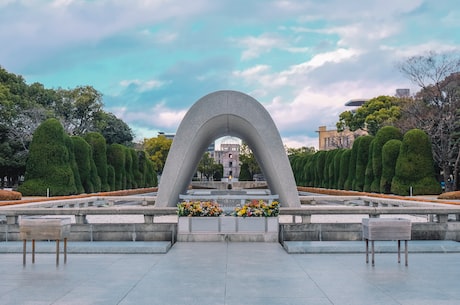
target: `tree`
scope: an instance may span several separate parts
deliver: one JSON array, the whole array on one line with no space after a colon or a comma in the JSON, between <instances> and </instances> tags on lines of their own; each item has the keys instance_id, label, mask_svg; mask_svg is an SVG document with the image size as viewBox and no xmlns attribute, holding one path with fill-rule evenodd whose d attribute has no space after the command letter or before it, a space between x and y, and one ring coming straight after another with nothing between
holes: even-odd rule
<instances>
[{"instance_id":1,"label":"tree","mask_svg":"<svg viewBox=\"0 0 460 305\"><path fill-rule=\"evenodd\" d=\"M402 142L396 139L388 140L384 145L382 149L382 173L380 185L380 192L386 194L391 193L391 184L395 174L396 164L399 155L400 149Z\"/></svg>"},{"instance_id":2,"label":"tree","mask_svg":"<svg viewBox=\"0 0 460 305\"><path fill-rule=\"evenodd\" d=\"M240 148L239 160L242 167L245 163L250 174L251 179L252 181L255 174L260 174L261 170L257 160L256 159L252 151L248 145L246 144L248 143L243 142Z\"/></svg>"},{"instance_id":3,"label":"tree","mask_svg":"<svg viewBox=\"0 0 460 305\"><path fill-rule=\"evenodd\" d=\"M90 86L81 86L74 89L67 90L61 89L57 90L57 94L59 98L55 103L54 107L56 116L60 119L66 132L73 135L82 135L93 130L93 123L94 119L101 110L103 106L102 101L102 94Z\"/></svg>"},{"instance_id":4,"label":"tree","mask_svg":"<svg viewBox=\"0 0 460 305\"><path fill-rule=\"evenodd\" d=\"M75 158L79 170L80 180L81 178L81 183L84 189L84 192L89 193L94 193L93 179L91 179L91 147L82 137L78 136L72 136L71 138L73 142Z\"/></svg>"},{"instance_id":5,"label":"tree","mask_svg":"<svg viewBox=\"0 0 460 305\"><path fill-rule=\"evenodd\" d=\"M159 136L155 138L145 139L142 146L154 164L155 171L161 174L163 170L166 160L168 154L173 140L167 138L163 135L159 135Z\"/></svg>"},{"instance_id":6,"label":"tree","mask_svg":"<svg viewBox=\"0 0 460 305\"><path fill-rule=\"evenodd\" d=\"M373 181L371 185L371 191L376 193L380 193L380 185L382 173L382 149L385 143L391 139L395 139L402 140L402 134L398 128L391 126L385 126L378 131L376 135L374 140L372 160Z\"/></svg>"},{"instance_id":7,"label":"tree","mask_svg":"<svg viewBox=\"0 0 460 305\"><path fill-rule=\"evenodd\" d=\"M403 108L403 116L401 120L408 128L417 128L426 132L431 140L434 160L440 168L445 182L449 180L452 174L457 178L460 164L460 150L458 142L454 137L457 120L455 114L460 107L460 56L456 53L446 53L442 54L434 52L430 52L426 54L410 57L400 64L400 71L413 82L419 86L421 90L417 95L411 106ZM445 184L448 191L456 189L456 184ZM407 126L408 122L412 125Z\"/></svg>"},{"instance_id":8,"label":"tree","mask_svg":"<svg viewBox=\"0 0 460 305\"><path fill-rule=\"evenodd\" d=\"M134 138L133 132L129 126L123 121L115 116L114 114L103 111L98 111L95 115L93 126L94 131L99 132L105 138L107 145L115 143L121 144L126 146L130 146Z\"/></svg>"},{"instance_id":9,"label":"tree","mask_svg":"<svg viewBox=\"0 0 460 305\"><path fill-rule=\"evenodd\" d=\"M49 119L38 127L34 134L30 148L30 152L26 167L25 182L19 187L19 191L24 195L38 195L43 196L47 194L47 188L52 196L77 194L77 190L75 185L74 174L71 168L69 154L65 139L66 135L62 126L56 119Z\"/></svg>"},{"instance_id":10,"label":"tree","mask_svg":"<svg viewBox=\"0 0 460 305\"><path fill-rule=\"evenodd\" d=\"M216 164L213 158L211 158L210 154L207 152L205 152L202 157L198 165L198 170L201 175L201 179L203 175L204 176L208 182L212 176L213 178L217 169Z\"/></svg>"},{"instance_id":11,"label":"tree","mask_svg":"<svg viewBox=\"0 0 460 305\"><path fill-rule=\"evenodd\" d=\"M440 183L435 178L434 166L431 148L431 144L428 135L420 129L414 129L407 132L404 136L396 164L394 177L391 184L391 192L398 195L409 195L412 188L412 195L439 194L441 191Z\"/></svg>"},{"instance_id":12,"label":"tree","mask_svg":"<svg viewBox=\"0 0 460 305\"><path fill-rule=\"evenodd\" d=\"M359 129L366 130L369 134L374 136L381 127L385 126L392 125L401 117L401 106L403 105L404 99L391 96L379 96L366 102L355 111L345 111L340 114L339 121L336 125L338 131L343 131L347 126L351 131L355 131Z\"/></svg>"},{"instance_id":13,"label":"tree","mask_svg":"<svg viewBox=\"0 0 460 305\"><path fill-rule=\"evenodd\" d=\"M121 190L125 188L126 184L125 160L125 147L120 144L115 143L108 146L107 151L107 156L108 164L113 167L115 180L114 183L114 190Z\"/></svg>"},{"instance_id":14,"label":"tree","mask_svg":"<svg viewBox=\"0 0 460 305\"><path fill-rule=\"evenodd\" d=\"M358 144L358 148L356 162L356 170L354 184L353 189L357 191L364 191L366 169L368 162L369 155L370 145L373 140L373 136L361 136L356 140L360 139Z\"/></svg>"},{"instance_id":15,"label":"tree","mask_svg":"<svg viewBox=\"0 0 460 305\"><path fill-rule=\"evenodd\" d=\"M346 181L348 177L349 163L351 155L351 149L345 149L343 153L341 154L340 169L339 175L338 186L337 184L338 189L345 189L345 181Z\"/></svg>"},{"instance_id":16,"label":"tree","mask_svg":"<svg viewBox=\"0 0 460 305\"><path fill-rule=\"evenodd\" d=\"M108 167L107 154L107 146L105 138L99 133L95 132L90 132L85 135L84 138L91 147L92 155L97 171L99 177L101 182L101 191L110 191L110 186L108 182L108 172L107 165Z\"/></svg>"}]
</instances>

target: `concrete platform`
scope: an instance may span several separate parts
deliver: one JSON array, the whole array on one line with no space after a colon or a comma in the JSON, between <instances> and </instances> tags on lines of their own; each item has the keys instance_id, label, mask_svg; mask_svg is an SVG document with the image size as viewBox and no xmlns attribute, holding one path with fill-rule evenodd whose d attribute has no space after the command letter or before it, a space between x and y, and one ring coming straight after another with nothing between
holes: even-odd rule
<instances>
[{"instance_id":1,"label":"concrete platform","mask_svg":"<svg viewBox=\"0 0 460 305\"><path fill-rule=\"evenodd\" d=\"M279 243L245 243L223 242L194 243L178 242L165 254L113 254L109 253L91 254L69 254L67 263L56 266L54 253L44 253L37 255L35 264L22 265L22 255L15 253L0 253L0 305L31 304L35 305L108 304L126 305L131 304L173 305L180 304L221 305L258 304L295 305L305 304L318 305L429 305L434 304L449 305L460 304L460 291L458 287L460 264L460 253L443 253L414 252L409 255L409 267L397 263L393 253L382 253L377 256L375 267L365 263L365 256L361 253L288 254ZM442 249L437 241L411 245L415 248ZM138 242L129 242L118 246L133 247ZM363 248L364 242L354 243L357 248ZM87 243L87 247L96 246L100 243Z\"/></svg>"},{"instance_id":2,"label":"concrete platform","mask_svg":"<svg viewBox=\"0 0 460 305\"><path fill-rule=\"evenodd\" d=\"M67 251L68 254L160 254L167 253L171 247L171 242L162 241L148 242L110 242L105 241L91 242L75 242L68 242ZM23 243L16 241L14 242L0 242L0 253L23 253ZM37 241L35 252L38 253L56 253L56 246L55 241ZM31 248L32 246L30 241L28 241L26 247L27 253L31 252ZM61 254L63 251L63 242L60 242Z\"/></svg>"},{"instance_id":3,"label":"concrete platform","mask_svg":"<svg viewBox=\"0 0 460 305\"><path fill-rule=\"evenodd\" d=\"M309 254L334 253L338 254L343 253L365 253L365 241L324 241L320 242L316 241L284 241L284 247L287 252L292 254L297 253ZM430 241L410 240L408 243L408 249L409 253L460 253L460 243L455 241ZM375 253L397 253L397 241L375 241ZM404 249L404 243L401 241L401 248Z\"/></svg>"}]
</instances>

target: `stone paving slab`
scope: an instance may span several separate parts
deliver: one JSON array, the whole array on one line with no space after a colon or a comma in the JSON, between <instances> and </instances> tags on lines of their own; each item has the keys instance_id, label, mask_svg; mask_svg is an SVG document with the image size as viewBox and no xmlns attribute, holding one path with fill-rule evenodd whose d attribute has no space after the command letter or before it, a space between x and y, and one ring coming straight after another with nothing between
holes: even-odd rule
<instances>
[{"instance_id":1,"label":"stone paving slab","mask_svg":"<svg viewBox=\"0 0 460 305\"><path fill-rule=\"evenodd\" d=\"M324 253L365 253L365 241L284 241L284 247L287 252L292 254L297 253L313 253L317 254ZM412 240L408 242L408 249L409 253L460 253L460 243L455 241L437 240L430 241ZM375 253L397 253L397 241L375 241L374 245L375 249ZM404 252L404 242L401 240L401 251Z\"/></svg>"},{"instance_id":2,"label":"stone paving slab","mask_svg":"<svg viewBox=\"0 0 460 305\"><path fill-rule=\"evenodd\" d=\"M374 267L365 263L364 254L358 253L288 254L279 243L251 243L219 242L197 243L178 242L165 254L70 254L67 263L56 266L54 254L45 253L38 256L35 264L22 265L22 256L16 253L0 253L0 273L2 277L0 284L0 305L73 305L111 304L128 305L172 305L185 304L216 305L299 305L303 304L320 305L426 305L431 304L460 305L460 291L458 287L460 264L460 253L413 253L408 267L397 263L393 253L383 253L378 256Z\"/></svg>"},{"instance_id":3,"label":"stone paving slab","mask_svg":"<svg viewBox=\"0 0 460 305\"><path fill-rule=\"evenodd\" d=\"M171 247L171 242L163 241L141 242L122 242L99 241L95 242L68 242L67 247L67 254L98 254L103 253L110 254L156 254L167 253ZM12 242L0 242L0 253L23 253L23 243L18 241ZM55 241L37 241L35 252L38 253L56 253L56 246ZM27 253L31 252L32 244L29 240L26 246ZM63 253L63 243L61 240L60 245L60 249Z\"/></svg>"}]
</instances>

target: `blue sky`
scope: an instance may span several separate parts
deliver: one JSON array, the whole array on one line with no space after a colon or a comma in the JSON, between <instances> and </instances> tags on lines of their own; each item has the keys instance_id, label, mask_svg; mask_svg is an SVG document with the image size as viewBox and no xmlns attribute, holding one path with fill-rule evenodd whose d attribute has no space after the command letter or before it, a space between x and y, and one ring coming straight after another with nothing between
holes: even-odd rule
<instances>
[{"instance_id":1,"label":"blue sky","mask_svg":"<svg viewBox=\"0 0 460 305\"><path fill-rule=\"evenodd\" d=\"M104 108L129 124L138 139L156 136L158 131L174 133L187 110L201 97L211 92L224 89L241 91L252 96L262 103L273 118L287 147L318 146L316 130L323 124L333 129L346 101L356 98L371 98L381 95L394 95L397 88L417 89L397 70L397 64L408 57L430 51L445 52L460 52L460 7L457 0L353 0L300 0L296 1L246 0L129 0L58 0L54 1L24 0L0 0L0 65L10 72L22 75L28 83L39 82L50 88L73 88L80 85L91 85L103 94Z\"/></svg>"}]
</instances>

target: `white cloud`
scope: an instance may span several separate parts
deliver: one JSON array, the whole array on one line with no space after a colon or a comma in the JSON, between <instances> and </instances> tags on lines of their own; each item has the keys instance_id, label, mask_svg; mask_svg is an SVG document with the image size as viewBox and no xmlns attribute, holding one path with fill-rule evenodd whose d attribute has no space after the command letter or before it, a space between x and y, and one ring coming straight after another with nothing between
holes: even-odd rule
<instances>
[{"instance_id":1,"label":"white cloud","mask_svg":"<svg viewBox=\"0 0 460 305\"><path fill-rule=\"evenodd\" d=\"M266 33L257 37L253 36L249 36L244 38L238 39L231 39L235 42L244 48L247 48L243 52L241 56L242 60L246 60L253 59L259 57L263 53L270 52L273 48L282 46L284 45L284 41L278 37L271 34Z\"/></svg>"},{"instance_id":2,"label":"white cloud","mask_svg":"<svg viewBox=\"0 0 460 305\"><path fill-rule=\"evenodd\" d=\"M179 110L171 109L165 106L167 104L163 101L150 108L146 108L140 111L134 111L126 107L120 107L108 109L118 117L129 124L133 123L139 126L143 126L144 130L148 126L152 126L152 129L155 130L159 128L165 130L175 130L179 125L185 115L187 111L182 109Z\"/></svg>"},{"instance_id":3,"label":"white cloud","mask_svg":"<svg viewBox=\"0 0 460 305\"><path fill-rule=\"evenodd\" d=\"M123 87L125 87L134 86L138 92L143 92L162 87L162 86L166 83L161 81L155 80L141 81L143 80L134 79L136 80L123 80L118 83Z\"/></svg>"}]
</instances>

